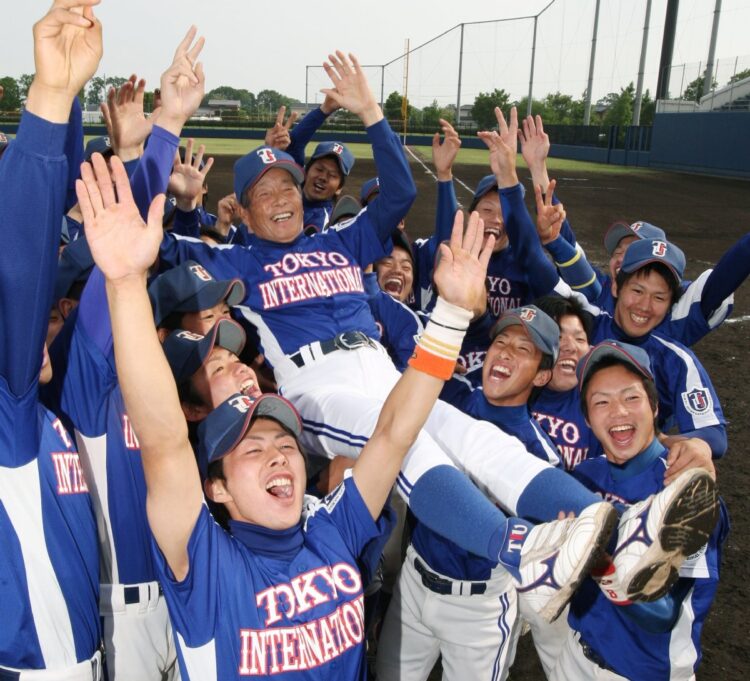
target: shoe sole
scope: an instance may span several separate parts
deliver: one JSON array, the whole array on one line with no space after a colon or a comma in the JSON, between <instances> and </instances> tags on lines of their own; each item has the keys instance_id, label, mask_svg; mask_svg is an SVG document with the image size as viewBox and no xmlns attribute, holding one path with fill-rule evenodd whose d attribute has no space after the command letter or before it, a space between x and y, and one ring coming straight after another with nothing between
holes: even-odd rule
<instances>
[{"instance_id":1,"label":"shoe sole","mask_svg":"<svg viewBox=\"0 0 750 681\"><path fill-rule=\"evenodd\" d=\"M637 571L627 587L628 598L632 601L649 602L661 598L669 591L679 575L679 568L687 557L695 553L706 544L719 519L719 505L715 483L709 474L697 470L695 475L684 482L684 487L674 498L664 512L663 522L657 541L648 550L643 558L647 564Z\"/></svg>"},{"instance_id":2,"label":"shoe sole","mask_svg":"<svg viewBox=\"0 0 750 681\"><path fill-rule=\"evenodd\" d=\"M594 564L600 559L618 522L618 516L616 510L609 504L602 504L601 509L594 520L601 516L599 530L594 540L591 550L578 565L568 581L545 605L538 614L549 623L554 622L562 613L583 580L589 573Z\"/></svg>"}]
</instances>

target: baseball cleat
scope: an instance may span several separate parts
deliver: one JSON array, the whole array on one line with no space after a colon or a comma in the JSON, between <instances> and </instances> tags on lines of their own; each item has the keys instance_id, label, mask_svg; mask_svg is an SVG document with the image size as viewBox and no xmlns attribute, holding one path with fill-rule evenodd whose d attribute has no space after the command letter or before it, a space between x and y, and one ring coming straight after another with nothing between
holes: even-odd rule
<instances>
[{"instance_id":1,"label":"baseball cleat","mask_svg":"<svg viewBox=\"0 0 750 681\"><path fill-rule=\"evenodd\" d=\"M601 554L608 541L617 522L617 513L609 503L601 502L588 507L576 518L553 521L535 526L515 518L508 520L509 534L499 560L516 579L518 592L539 615L548 622L553 622L562 612L593 564ZM527 532L522 539L518 535L527 527Z\"/></svg>"},{"instance_id":2,"label":"baseball cleat","mask_svg":"<svg viewBox=\"0 0 750 681\"><path fill-rule=\"evenodd\" d=\"M617 547L612 556L614 573L598 582L612 602L621 603L657 600L666 594L677 579L679 568L686 558L706 544L719 519L719 504L715 482L707 472L701 469L691 469L684 472L662 491L628 508L619 519Z\"/></svg>"}]
</instances>

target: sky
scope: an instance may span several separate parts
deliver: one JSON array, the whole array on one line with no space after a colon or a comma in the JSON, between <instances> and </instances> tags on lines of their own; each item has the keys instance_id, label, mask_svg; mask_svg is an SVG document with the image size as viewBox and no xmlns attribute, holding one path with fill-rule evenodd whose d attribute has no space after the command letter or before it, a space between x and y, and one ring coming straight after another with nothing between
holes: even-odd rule
<instances>
[{"instance_id":1,"label":"sky","mask_svg":"<svg viewBox=\"0 0 750 681\"><path fill-rule=\"evenodd\" d=\"M533 26L531 19L474 24L538 13L549 1L463 0L442 11L437 3L397 0L379 0L371 6L360 2L329 0L324 5L288 0L282 3L247 0L103 0L96 11L105 28L105 51L98 75L128 76L133 72L146 78L149 87L156 87L160 73L169 65L175 47L192 22L207 39L202 58L207 76L207 90L223 84L256 92L272 88L298 100L307 101L320 103L319 89L328 85L320 65L331 49L355 52L363 64L390 65L366 70L375 93L404 90L405 59L396 59L404 53L407 38L412 49L442 33L447 34L410 55L407 85L410 101L420 108L436 100L442 105L457 102L460 29L452 27L465 23L460 104L470 104L478 92L502 87L516 99L528 94ZM596 0L557 0L538 18L533 96L559 91L580 97L586 86ZM601 0L593 94L596 99L637 79L646 0ZM673 95L697 76L707 57L715 0L680 0L671 85ZM0 76L33 72L31 26L49 8L49 0L29 0L3 12L3 39L0 43ZM750 68L750 0L723 0L717 47L719 84L724 84L736 69ZM655 92L666 0L653 0L644 86Z\"/></svg>"}]
</instances>

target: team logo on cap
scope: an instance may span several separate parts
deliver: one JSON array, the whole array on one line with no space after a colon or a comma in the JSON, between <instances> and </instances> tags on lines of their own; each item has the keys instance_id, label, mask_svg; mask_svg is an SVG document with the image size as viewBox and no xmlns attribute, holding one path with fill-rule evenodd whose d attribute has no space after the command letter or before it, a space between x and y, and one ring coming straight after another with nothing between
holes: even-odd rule
<instances>
[{"instance_id":1,"label":"team logo on cap","mask_svg":"<svg viewBox=\"0 0 750 681\"><path fill-rule=\"evenodd\" d=\"M252 406L254 402L250 397L243 395L240 395L233 397L228 400L229 405L241 413L247 413Z\"/></svg>"},{"instance_id":2,"label":"team logo on cap","mask_svg":"<svg viewBox=\"0 0 750 681\"><path fill-rule=\"evenodd\" d=\"M667 250L667 246L666 242L662 241L654 241L652 244L652 254L657 257L665 257Z\"/></svg>"},{"instance_id":3,"label":"team logo on cap","mask_svg":"<svg viewBox=\"0 0 750 681\"><path fill-rule=\"evenodd\" d=\"M213 277L207 271L203 266L195 264L189 267L189 270L197 277L203 281L208 282L212 281Z\"/></svg>"},{"instance_id":4,"label":"team logo on cap","mask_svg":"<svg viewBox=\"0 0 750 681\"><path fill-rule=\"evenodd\" d=\"M535 318L537 314L535 310L531 308L526 307L521 309L519 316L523 321L530 322Z\"/></svg>"},{"instance_id":5,"label":"team logo on cap","mask_svg":"<svg viewBox=\"0 0 750 681\"><path fill-rule=\"evenodd\" d=\"M2 132L0 132L0 142L7 142L8 140L7 136Z\"/></svg>"},{"instance_id":6,"label":"team logo on cap","mask_svg":"<svg viewBox=\"0 0 750 681\"><path fill-rule=\"evenodd\" d=\"M341 155L343 152L343 147L342 145L338 143L334 143L332 147L333 152L337 154L337 155Z\"/></svg>"},{"instance_id":7,"label":"team logo on cap","mask_svg":"<svg viewBox=\"0 0 750 681\"><path fill-rule=\"evenodd\" d=\"M706 414L712 407L712 399L708 390L704 388L694 388L690 391L682 393L682 400L687 410L693 415L698 416Z\"/></svg>"},{"instance_id":8,"label":"team logo on cap","mask_svg":"<svg viewBox=\"0 0 750 681\"><path fill-rule=\"evenodd\" d=\"M268 148L262 148L257 151L258 155L261 159L264 164L271 164L277 161L277 159L272 149Z\"/></svg>"},{"instance_id":9,"label":"team logo on cap","mask_svg":"<svg viewBox=\"0 0 750 681\"><path fill-rule=\"evenodd\" d=\"M643 224L642 222L637 222L630 225L630 229L635 232L638 232L641 228Z\"/></svg>"},{"instance_id":10,"label":"team logo on cap","mask_svg":"<svg viewBox=\"0 0 750 681\"><path fill-rule=\"evenodd\" d=\"M111 147L112 146L111 144L110 137L104 137L104 142L107 147Z\"/></svg>"},{"instance_id":11,"label":"team logo on cap","mask_svg":"<svg viewBox=\"0 0 750 681\"><path fill-rule=\"evenodd\" d=\"M205 336L188 331L183 330L178 333L177 336L179 338L195 342L202 341Z\"/></svg>"}]
</instances>

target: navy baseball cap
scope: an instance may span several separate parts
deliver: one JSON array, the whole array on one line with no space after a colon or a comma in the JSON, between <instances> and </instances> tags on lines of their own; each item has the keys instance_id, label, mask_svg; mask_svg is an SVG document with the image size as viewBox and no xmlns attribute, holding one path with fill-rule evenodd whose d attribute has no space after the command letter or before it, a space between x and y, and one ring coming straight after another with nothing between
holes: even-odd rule
<instances>
[{"instance_id":1,"label":"navy baseball cap","mask_svg":"<svg viewBox=\"0 0 750 681\"><path fill-rule=\"evenodd\" d=\"M301 185L304 180L304 171L294 160L292 156L283 151L267 146L260 146L239 159L234 165L234 189L237 200L244 206L243 197L266 172L273 168L280 168L288 171L292 176L297 184Z\"/></svg>"},{"instance_id":2,"label":"navy baseball cap","mask_svg":"<svg viewBox=\"0 0 750 681\"><path fill-rule=\"evenodd\" d=\"M414 260L414 256L409 238L403 230L397 228L393 230L391 237L394 248L395 247L399 247L405 250L409 255L413 262Z\"/></svg>"},{"instance_id":3,"label":"navy baseball cap","mask_svg":"<svg viewBox=\"0 0 750 681\"><path fill-rule=\"evenodd\" d=\"M207 360L215 346L219 346L239 356L245 344L246 337L243 329L238 323L230 319L221 319L214 326L209 333L205 336L184 330L174 330L163 343L164 352L173 374L177 383L181 383L191 378Z\"/></svg>"},{"instance_id":4,"label":"navy baseball cap","mask_svg":"<svg viewBox=\"0 0 750 681\"><path fill-rule=\"evenodd\" d=\"M681 283L686 263L685 255L677 246L665 240L657 239L645 239L634 242L628 247L621 265L621 271L631 273L650 263L660 263L669 268L679 284Z\"/></svg>"},{"instance_id":5,"label":"navy baseball cap","mask_svg":"<svg viewBox=\"0 0 750 681\"><path fill-rule=\"evenodd\" d=\"M643 222L637 222L630 224L619 221L612 224L608 229L604 237L604 245L607 253L611 256L619 243L623 238L634 236L641 240L646 239L657 239L666 241L666 233L660 228L649 223Z\"/></svg>"},{"instance_id":6,"label":"navy baseball cap","mask_svg":"<svg viewBox=\"0 0 750 681\"><path fill-rule=\"evenodd\" d=\"M379 178L375 177L365 182L362 186L360 192L360 202L364 207L373 199L375 194L379 193Z\"/></svg>"},{"instance_id":7,"label":"navy baseball cap","mask_svg":"<svg viewBox=\"0 0 750 681\"><path fill-rule=\"evenodd\" d=\"M355 162L355 158L349 149L343 143L332 141L326 141L317 145L306 165L305 170L309 169L310 165L316 160L325 157L331 157L335 159L344 178L349 175Z\"/></svg>"},{"instance_id":8,"label":"navy baseball cap","mask_svg":"<svg viewBox=\"0 0 750 681\"><path fill-rule=\"evenodd\" d=\"M646 351L637 346L610 339L607 339L592 347L588 352L578 363L576 369L578 380L579 390L582 390L584 383L599 362L606 358L611 357L632 368L634 372L643 376L649 380L653 381L649 356Z\"/></svg>"},{"instance_id":9,"label":"navy baseball cap","mask_svg":"<svg viewBox=\"0 0 750 681\"><path fill-rule=\"evenodd\" d=\"M544 354L551 355L554 363L558 359L559 349L559 340L560 330L558 324L548 315L535 305L527 305L522 307L510 310L503 313L490 332L490 339L494 340L500 332L508 326L519 325L525 329L535 346Z\"/></svg>"},{"instance_id":10,"label":"navy baseball cap","mask_svg":"<svg viewBox=\"0 0 750 681\"><path fill-rule=\"evenodd\" d=\"M225 300L230 307L238 304L245 298L245 287L242 281L238 279L217 281L204 267L191 259L159 276L147 288L154 312L155 323L158 327L172 312L190 313L208 309Z\"/></svg>"},{"instance_id":11,"label":"navy baseball cap","mask_svg":"<svg viewBox=\"0 0 750 681\"><path fill-rule=\"evenodd\" d=\"M497 190L498 187L496 177L491 174L482 178L478 184L472 199L469 210L473 211L479 201L484 195L493 190Z\"/></svg>"},{"instance_id":12,"label":"navy baseball cap","mask_svg":"<svg viewBox=\"0 0 750 681\"><path fill-rule=\"evenodd\" d=\"M86 145L84 153L85 161L90 162L93 154L98 153L102 154L105 158L112 155L114 153L109 136L99 136L91 139Z\"/></svg>"},{"instance_id":13,"label":"navy baseball cap","mask_svg":"<svg viewBox=\"0 0 750 681\"><path fill-rule=\"evenodd\" d=\"M266 393L256 398L237 393L230 397L210 413L198 427L198 463L202 476L206 478L209 464L224 457L238 445L251 425L254 418L263 417L274 419L288 430L298 439L302 433L302 420L293 405L284 398L273 393Z\"/></svg>"},{"instance_id":14,"label":"navy baseball cap","mask_svg":"<svg viewBox=\"0 0 750 681\"><path fill-rule=\"evenodd\" d=\"M359 202L355 197L348 195L343 195L336 203L333 209L328 225L331 226L337 224L337 223L355 216L363 209Z\"/></svg>"},{"instance_id":15,"label":"navy baseball cap","mask_svg":"<svg viewBox=\"0 0 750 681\"><path fill-rule=\"evenodd\" d=\"M74 284L78 282L86 282L94 266L94 260L85 236L69 243L63 250L59 258L54 291L54 301L56 302L63 298L67 297Z\"/></svg>"}]
</instances>

